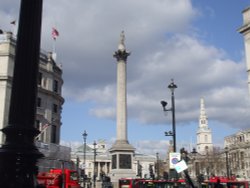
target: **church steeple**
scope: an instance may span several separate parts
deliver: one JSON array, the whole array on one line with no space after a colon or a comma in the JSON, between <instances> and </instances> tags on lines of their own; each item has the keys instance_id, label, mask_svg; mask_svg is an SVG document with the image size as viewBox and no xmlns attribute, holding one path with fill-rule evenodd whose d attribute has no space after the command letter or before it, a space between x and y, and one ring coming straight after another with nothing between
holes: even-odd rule
<instances>
[{"instance_id":1,"label":"church steeple","mask_svg":"<svg viewBox=\"0 0 250 188\"><path fill-rule=\"evenodd\" d=\"M205 106L204 98L201 98L200 101L200 112L199 125L199 129L203 129L201 128L205 129L208 128L208 122L206 113Z\"/></svg>"},{"instance_id":2,"label":"church steeple","mask_svg":"<svg viewBox=\"0 0 250 188\"><path fill-rule=\"evenodd\" d=\"M212 136L211 130L208 126L208 121L205 108L205 103L204 98L201 98L200 101L200 110L199 125L197 133L197 152L201 154L205 154L213 151Z\"/></svg>"}]
</instances>

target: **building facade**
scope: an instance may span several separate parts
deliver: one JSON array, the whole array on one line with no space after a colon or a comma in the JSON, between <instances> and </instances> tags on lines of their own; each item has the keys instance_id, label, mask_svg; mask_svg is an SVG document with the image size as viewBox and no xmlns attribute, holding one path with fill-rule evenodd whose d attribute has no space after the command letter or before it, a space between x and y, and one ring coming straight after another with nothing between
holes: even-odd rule
<instances>
[{"instance_id":1,"label":"building facade","mask_svg":"<svg viewBox=\"0 0 250 188\"><path fill-rule=\"evenodd\" d=\"M236 176L250 180L250 129L246 129L248 130L240 131L232 135L228 136L224 138L224 145L226 149L225 152L227 152L228 158L228 163L229 173Z\"/></svg>"},{"instance_id":2,"label":"building facade","mask_svg":"<svg viewBox=\"0 0 250 188\"><path fill-rule=\"evenodd\" d=\"M75 164L78 164L78 170L81 174L81 171L85 170L85 174L91 182L92 180L93 182L93 176L95 171L97 183L98 182L102 181L102 177L107 176L111 178L114 174L112 172L112 164L111 160L112 158L106 143L104 140L99 140L95 146L96 150L96 157L94 157L95 152L94 151L94 144L86 144L85 157L85 165L84 162L84 145L83 145L79 147L74 151L72 151L71 156L72 162L73 160ZM157 161L156 156L148 155L138 153L134 153L134 160L132 164L132 169L136 172L136 176L142 178L150 178L150 166L151 166L154 174L156 175L155 169L155 165Z\"/></svg>"},{"instance_id":3,"label":"building facade","mask_svg":"<svg viewBox=\"0 0 250 188\"><path fill-rule=\"evenodd\" d=\"M61 119L61 113L62 107L64 100L61 94L61 89L63 84L62 75L62 69L55 62L52 57L52 53L47 53L42 51L40 52L39 69L38 82L37 105L37 110L36 121L34 126L41 131L41 134L37 136L36 140L45 143L50 143L59 144L60 139ZM15 50L16 40L11 32L1 32L0 35L0 129L8 125L8 120L10 102L10 98L12 86L12 81L15 64ZM0 144L4 143L4 136L2 132L0 132Z\"/></svg>"},{"instance_id":4,"label":"building facade","mask_svg":"<svg viewBox=\"0 0 250 188\"><path fill-rule=\"evenodd\" d=\"M246 64L247 69L248 83L249 95L250 93L250 7L249 7L242 11L243 15L243 26L238 30L244 37L245 50Z\"/></svg>"}]
</instances>

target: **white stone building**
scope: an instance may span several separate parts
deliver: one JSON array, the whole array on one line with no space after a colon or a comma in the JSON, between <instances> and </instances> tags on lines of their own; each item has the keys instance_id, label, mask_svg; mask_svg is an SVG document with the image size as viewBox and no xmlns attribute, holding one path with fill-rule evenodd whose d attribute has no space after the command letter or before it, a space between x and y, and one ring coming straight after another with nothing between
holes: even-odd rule
<instances>
[{"instance_id":1,"label":"white stone building","mask_svg":"<svg viewBox=\"0 0 250 188\"><path fill-rule=\"evenodd\" d=\"M228 136L224 138L224 144L225 148L227 148L229 164L229 170L230 174L232 174L250 180L250 129L246 129L248 130L240 131L232 135Z\"/></svg>"},{"instance_id":2,"label":"white stone building","mask_svg":"<svg viewBox=\"0 0 250 188\"><path fill-rule=\"evenodd\" d=\"M59 144L60 137L61 119L61 111L64 100L61 94L61 90L63 82L62 77L62 69L55 62L52 57L52 53L41 52L40 55L38 82L37 107L37 115L35 124L36 128L42 132L36 139L42 142L47 143L52 143ZM5 33L1 32L0 35L0 130L8 124L8 120L12 82L14 66L15 50L16 40L14 36L9 32ZM4 136L2 132L0 132L0 144L4 143Z\"/></svg>"},{"instance_id":3,"label":"white stone building","mask_svg":"<svg viewBox=\"0 0 250 188\"><path fill-rule=\"evenodd\" d=\"M40 171L49 170L49 168L58 168L65 163L66 167L69 165L71 148L59 145L61 124L61 112L64 101L61 91L63 83L61 67L56 64L52 57L52 53L42 51L40 52L39 67L38 82L37 105L36 121L34 122L34 126L41 131L41 134L36 137L36 142L35 143L38 148L45 156L45 158L41 159L38 164ZM16 39L11 32L4 32L0 29L0 129L4 128L8 124L8 120L10 101L12 86L13 73L15 65L15 53ZM0 146L4 143L5 136L0 130Z\"/></svg>"},{"instance_id":4,"label":"white stone building","mask_svg":"<svg viewBox=\"0 0 250 188\"><path fill-rule=\"evenodd\" d=\"M112 177L111 164L111 155L104 140L100 140L97 142L96 149L95 169L96 179L97 181L101 181L103 175L107 176ZM77 165L77 157L79 161L78 165L79 171L79 172L85 167L85 173L89 179L93 180L94 170L94 145L92 144L86 144L85 162L85 166L84 164L84 145L83 145L79 147L74 151L72 151L71 155L72 161L74 161ZM150 165L153 166L153 170L156 175L155 168L156 160L156 156L148 155L138 153L134 153L134 160L132 165L132 169L136 172L138 178L139 177L146 178L150 178L149 167Z\"/></svg>"},{"instance_id":5,"label":"white stone building","mask_svg":"<svg viewBox=\"0 0 250 188\"><path fill-rule=\"evenodd\" d=\"M246 60L246 64L248 80L248 85L249 93L250 95L250 7L249 7L242 11L243 15L243 25L238 31L244 36L245 52Z\"/></svg>"}]
</instances>

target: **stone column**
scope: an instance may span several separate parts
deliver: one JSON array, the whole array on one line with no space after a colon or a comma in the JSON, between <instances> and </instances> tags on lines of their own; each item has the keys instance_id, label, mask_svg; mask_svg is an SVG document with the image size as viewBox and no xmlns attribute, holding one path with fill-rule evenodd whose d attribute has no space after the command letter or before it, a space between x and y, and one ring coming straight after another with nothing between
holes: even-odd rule
<instances>
[{"instance_id":1,"label":"stone column","mask_svg":"<svg viewBox=\"0 0 250 188\"><path fill-rule=\"evenodd\" d=\"M136 149L131 145L129 143L127 137L127 88L126 90L127 84L127 69L126 71L127 57L131 54L126 51L125 44L124 45L125 37L123 30L120 36L120 42L118 46L118 50L113 55L117 61L117 119L117 136L116 140L114 144L110 150L112 160L111 169L111 180L114 184L114 186L118 185L118 179L126 177L135 177L136 173L132 169L134 150Z\"/></svg>"},{"instance_id":2,"label":"stone column","mask_svg":"<svg viewBox=\"0 0 250 188\"><path fill-rule=\"evenodd\" d=\"M126 68L127 58L130 54L130 53L126 51L124 43L124 32L122 32L121 35L121 39L120 43L118 47L118 51L115 52L114 56L117 60L117 115L117 136L116 140L119 142L123 142L127 143L127 93L126 80L127 82L126 73L127 73Z\"/></svg>"},{"instance_id":3,"label":"stone column","mask_svg":"<svg viewBox=\"0 0 250 188\"><path fill-rule=\"evenodd\" d=\"M250 7L249 7L244 10L243 11L243 26L237 31L242 34L243 34L244 38L245 50L246 62L247 74L248 78L248 82L249 96L250 94L250 31L249 33L250 29Z\"/></svg>"}]
</instances>

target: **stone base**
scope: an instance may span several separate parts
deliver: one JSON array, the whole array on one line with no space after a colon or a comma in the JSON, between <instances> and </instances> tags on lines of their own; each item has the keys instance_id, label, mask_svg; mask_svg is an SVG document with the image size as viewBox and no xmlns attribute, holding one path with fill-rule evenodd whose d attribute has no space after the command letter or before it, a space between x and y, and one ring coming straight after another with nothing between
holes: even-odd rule
<instances>
[{"instance_id":1,"label":"stone base","mask_svg":"<svg viewBox=\"0 0 250 188\"><path fill-rule=\"evenodd\" d=\"M135 148L131 145L125 140L117 140L109 151L112 156L112 163L111 170L109 175L114 186L114 187L118 187L119 181L119 179L124 178L136 178L136 173L133 169L133 159ZM113 156L115 157L113 161Z\"/></svg>"},{"instance_id":2,"label":"stone base","mask_svg":"<svg viewBox=\"0 0 250 188\"><path fill-rule=\"evenodd\" d=\"M135 150L135 148L131 145L129 144L127 140L116 140L116 141L110 150L109 150L111 153L117 151L129 151L134 152Z\"/></svg>"},{"instance_id":3,"label":"stone base","mask_svg":"<svg viewBox=\"0 0 250 188\"><path fill-rule=\"evenodd\" d=\"M110 176L112 184L113 183L119 183L119 179L124 178L136 178L136 172L131 169L114 169L110 171Z\"/></svg>"}]
</instances>

